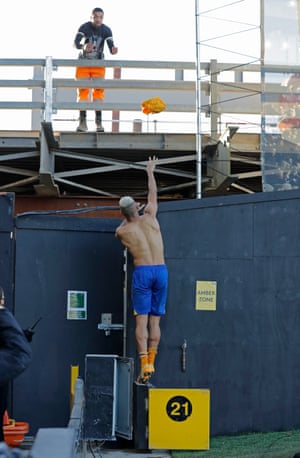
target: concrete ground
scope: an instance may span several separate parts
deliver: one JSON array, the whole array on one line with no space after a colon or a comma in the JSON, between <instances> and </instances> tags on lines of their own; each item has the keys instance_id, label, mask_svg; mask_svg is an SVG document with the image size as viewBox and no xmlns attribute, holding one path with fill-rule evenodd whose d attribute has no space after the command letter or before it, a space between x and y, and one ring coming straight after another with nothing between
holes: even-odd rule
<instances>
[{"instance_id":1,"label":"concrete ground","mask_svg":"<svg viewBox=\"0 0 300 458\"><path fill-rule=\"evenodd\" d=\"M167 451L164 450L160 451L155 451L149 450L151 451L142 452L134 450L128 450L124 451L120 450L106 450L104 449L100 451L101 455L95 455L97 456L105 458L171 458L171 454ZM89 458L93 456L92 454L89 454L85 457Z\"/></svg>"},{"instance_id":2,"label":"concrete ground","mask_svg":"<svg viewBox=\"0 0 300 458\"><path fill-rule=\"evenodd\" d=\"M86 448L82 452L82 456L79 458L171 458L171 453L167 450L138 450L131 448L109 448L94 445L90 447L88 443L86 443Z\"/></svg>"},{"instance_id":3,"label":"concrete ground","mask_svg":"<svg viewBox=\"0 0 300 458\"><path fill-rule=\"evenodd\" d=\"M87 441L82 443L82 456L77 458L171 458L172 455L170 451L165 449L155 449L149 450L147 449L135 448L136 444L120 439L117 443L111 442Z\"/></svg>"},{"instance_id":4,"label":"concrete ground","mask_svg":"<svg viewBox=\"0 0 300 458\"><path fill-rule=\"evenodd\" d=\"M141 451L127 449L127 450L95 449L96 450L83 452L78 458L171 458L171 454L168 451L162 450L161 451L157 450ZM20 453L20 458L27 458L30 452L30 451L21 450Z\"/></svg>"},{"instance_id":5,"label":"concrete ground","mask_svg":"<svg viewBox=\"0 0 300 458\"><path fill-rule=\"evenodd\" d=\"M139 450L127 448L122 449L114 448L109 448L108 444L101 444L94 443L84 442L81 451L77 454L76 458L172 458L171 452L167 450ZM29 458L32 445L33 441L31 440L23 443L19 448L21 457L24 458Z\"/></svg>"}]
</instances>

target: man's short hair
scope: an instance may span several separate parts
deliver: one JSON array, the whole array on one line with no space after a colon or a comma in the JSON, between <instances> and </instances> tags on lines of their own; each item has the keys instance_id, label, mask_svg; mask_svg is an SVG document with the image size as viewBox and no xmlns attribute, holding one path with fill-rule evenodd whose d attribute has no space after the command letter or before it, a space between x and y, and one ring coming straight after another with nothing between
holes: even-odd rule
<instances>
[{"instance_id":1,"label":"man's short hair","mask_svg":"<svg viewBox=\"0 0 300 458\"><path fill-rule=\"evenodd\" d=\"M119 201L119 205L121 209L125 209L132 206L135 202L133 198L130 196L123 196Z\"/></svg>"},{"instance_id":2,"label":"man's short hair","mask_svg":"<svg viewBox=\"0 0 300 458\"><path fill-rule=\"evenodd\" d=\"M92 14L99 13L103 13L104 15L104 12L102 8L97 7L92 10Z\"/></svg>"},{"instance_id":3,"label":"man's short hair","mask_svg":"<svg viewBox=\"0 0 300 458\"><path fill-rule=\"evenodd\" d=\"M119 204L121 212L126 216L133 216L135 212L136 208L136 204L134 199L130 196L124 196L119 200Z\"/></svg>"}]
</instances>

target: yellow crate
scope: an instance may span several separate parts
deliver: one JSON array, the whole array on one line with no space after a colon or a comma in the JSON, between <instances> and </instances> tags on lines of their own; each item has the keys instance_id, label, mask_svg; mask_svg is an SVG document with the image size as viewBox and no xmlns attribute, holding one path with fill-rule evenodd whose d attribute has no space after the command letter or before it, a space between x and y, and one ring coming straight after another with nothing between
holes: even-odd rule
<instances>
[{"instance_id":1,"label":"yellow crate","mask_svg":"<svg viewBox=\"0 0 300 458\"><path fill-rule=\"evenodd\" d=\"M165 389L151 388L149 391L149 449L192 450L209 450L210 420L210 391L205 389Z\"/></svg>"}]
</instances>

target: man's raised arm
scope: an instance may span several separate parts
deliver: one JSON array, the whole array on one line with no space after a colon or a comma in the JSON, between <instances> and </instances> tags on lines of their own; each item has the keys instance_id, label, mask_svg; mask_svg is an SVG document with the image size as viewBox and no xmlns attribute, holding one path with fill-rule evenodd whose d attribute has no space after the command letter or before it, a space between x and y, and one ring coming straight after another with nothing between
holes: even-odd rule
<instances>
[{"instance_id":1,"label":"man's raised arm","mask_svg":"<svg viewBox=\"0 0 300 458\"><path fill-rule=\"evenodd\" d=\"M158 206L157 205L157 186L156 181L154 175L154 171L157 160L157 159L154 155L152 158L150 157L147 165L148 185L148 201L147 205L145 209L145 213L148 213L154 216L156 215Z\"/></svg>"}]
</instances>

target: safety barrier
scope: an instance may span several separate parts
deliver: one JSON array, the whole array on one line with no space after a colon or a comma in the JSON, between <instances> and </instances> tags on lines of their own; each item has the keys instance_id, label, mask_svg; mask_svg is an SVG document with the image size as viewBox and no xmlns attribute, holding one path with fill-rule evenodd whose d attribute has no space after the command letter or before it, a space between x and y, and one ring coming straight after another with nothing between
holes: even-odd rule
<instances>
[{"instance_id":1,"label":"safety barrier","mask_svg":"<svg viewBox=\"0 0 300 458\"><path fill-rule=\"evenodd\" d=\"M75 457L80 458L84 453L84 446L82 442L83 413L84 409L84 383L82 379L78 378L75 383L74 404L72 408L67 428L40 428L38 432L32 448L29 453L27 458L52 458L56 457L73 458Z\"/></svg>"},{"instance_id":2,"label":"safety barrier","mask_svg":"<svg viewBox=\"0 0 300 458\"><path fill-rule=\"evenodd\" d=\"M194 62L107 60L100 63L107 69L106 79L76 81L75 76L75 67L86 65L83 61L76 59L56 59L49 56L43 59L0 59L0 67L8 73L9 79L0 79L0 91L5 90L5 97L1 97L0 110L31 110L32 114L31 130L39 130L41 121L53 122L53 114L79 109L111 111L115 114L122 112L141 113L141 103L146 99L158 96L166 103L165 114L177 113L196 114L196 96L197 84L196 66ZM213 131L220 128L217 123L222 113L260 114L260 94L261 90L260 77L260 66L253 64L243 64L221 63L214 60L201 63L201 75L198 80L201 97L201 110L211 121ZM102 104L76 102L76 91L79 86L91 88L98 82L105 90L105 99ZM250 72L258 74L257 82L247 82L245 75ZM89 66L99 66L99 61L90 60ZM27 79L23 77L25 70L32 72ZM20 93L20 89L31 90L31 97L25 92ZM17 78L18 73L22 76Z\"/></svg>"}]
</instances>

